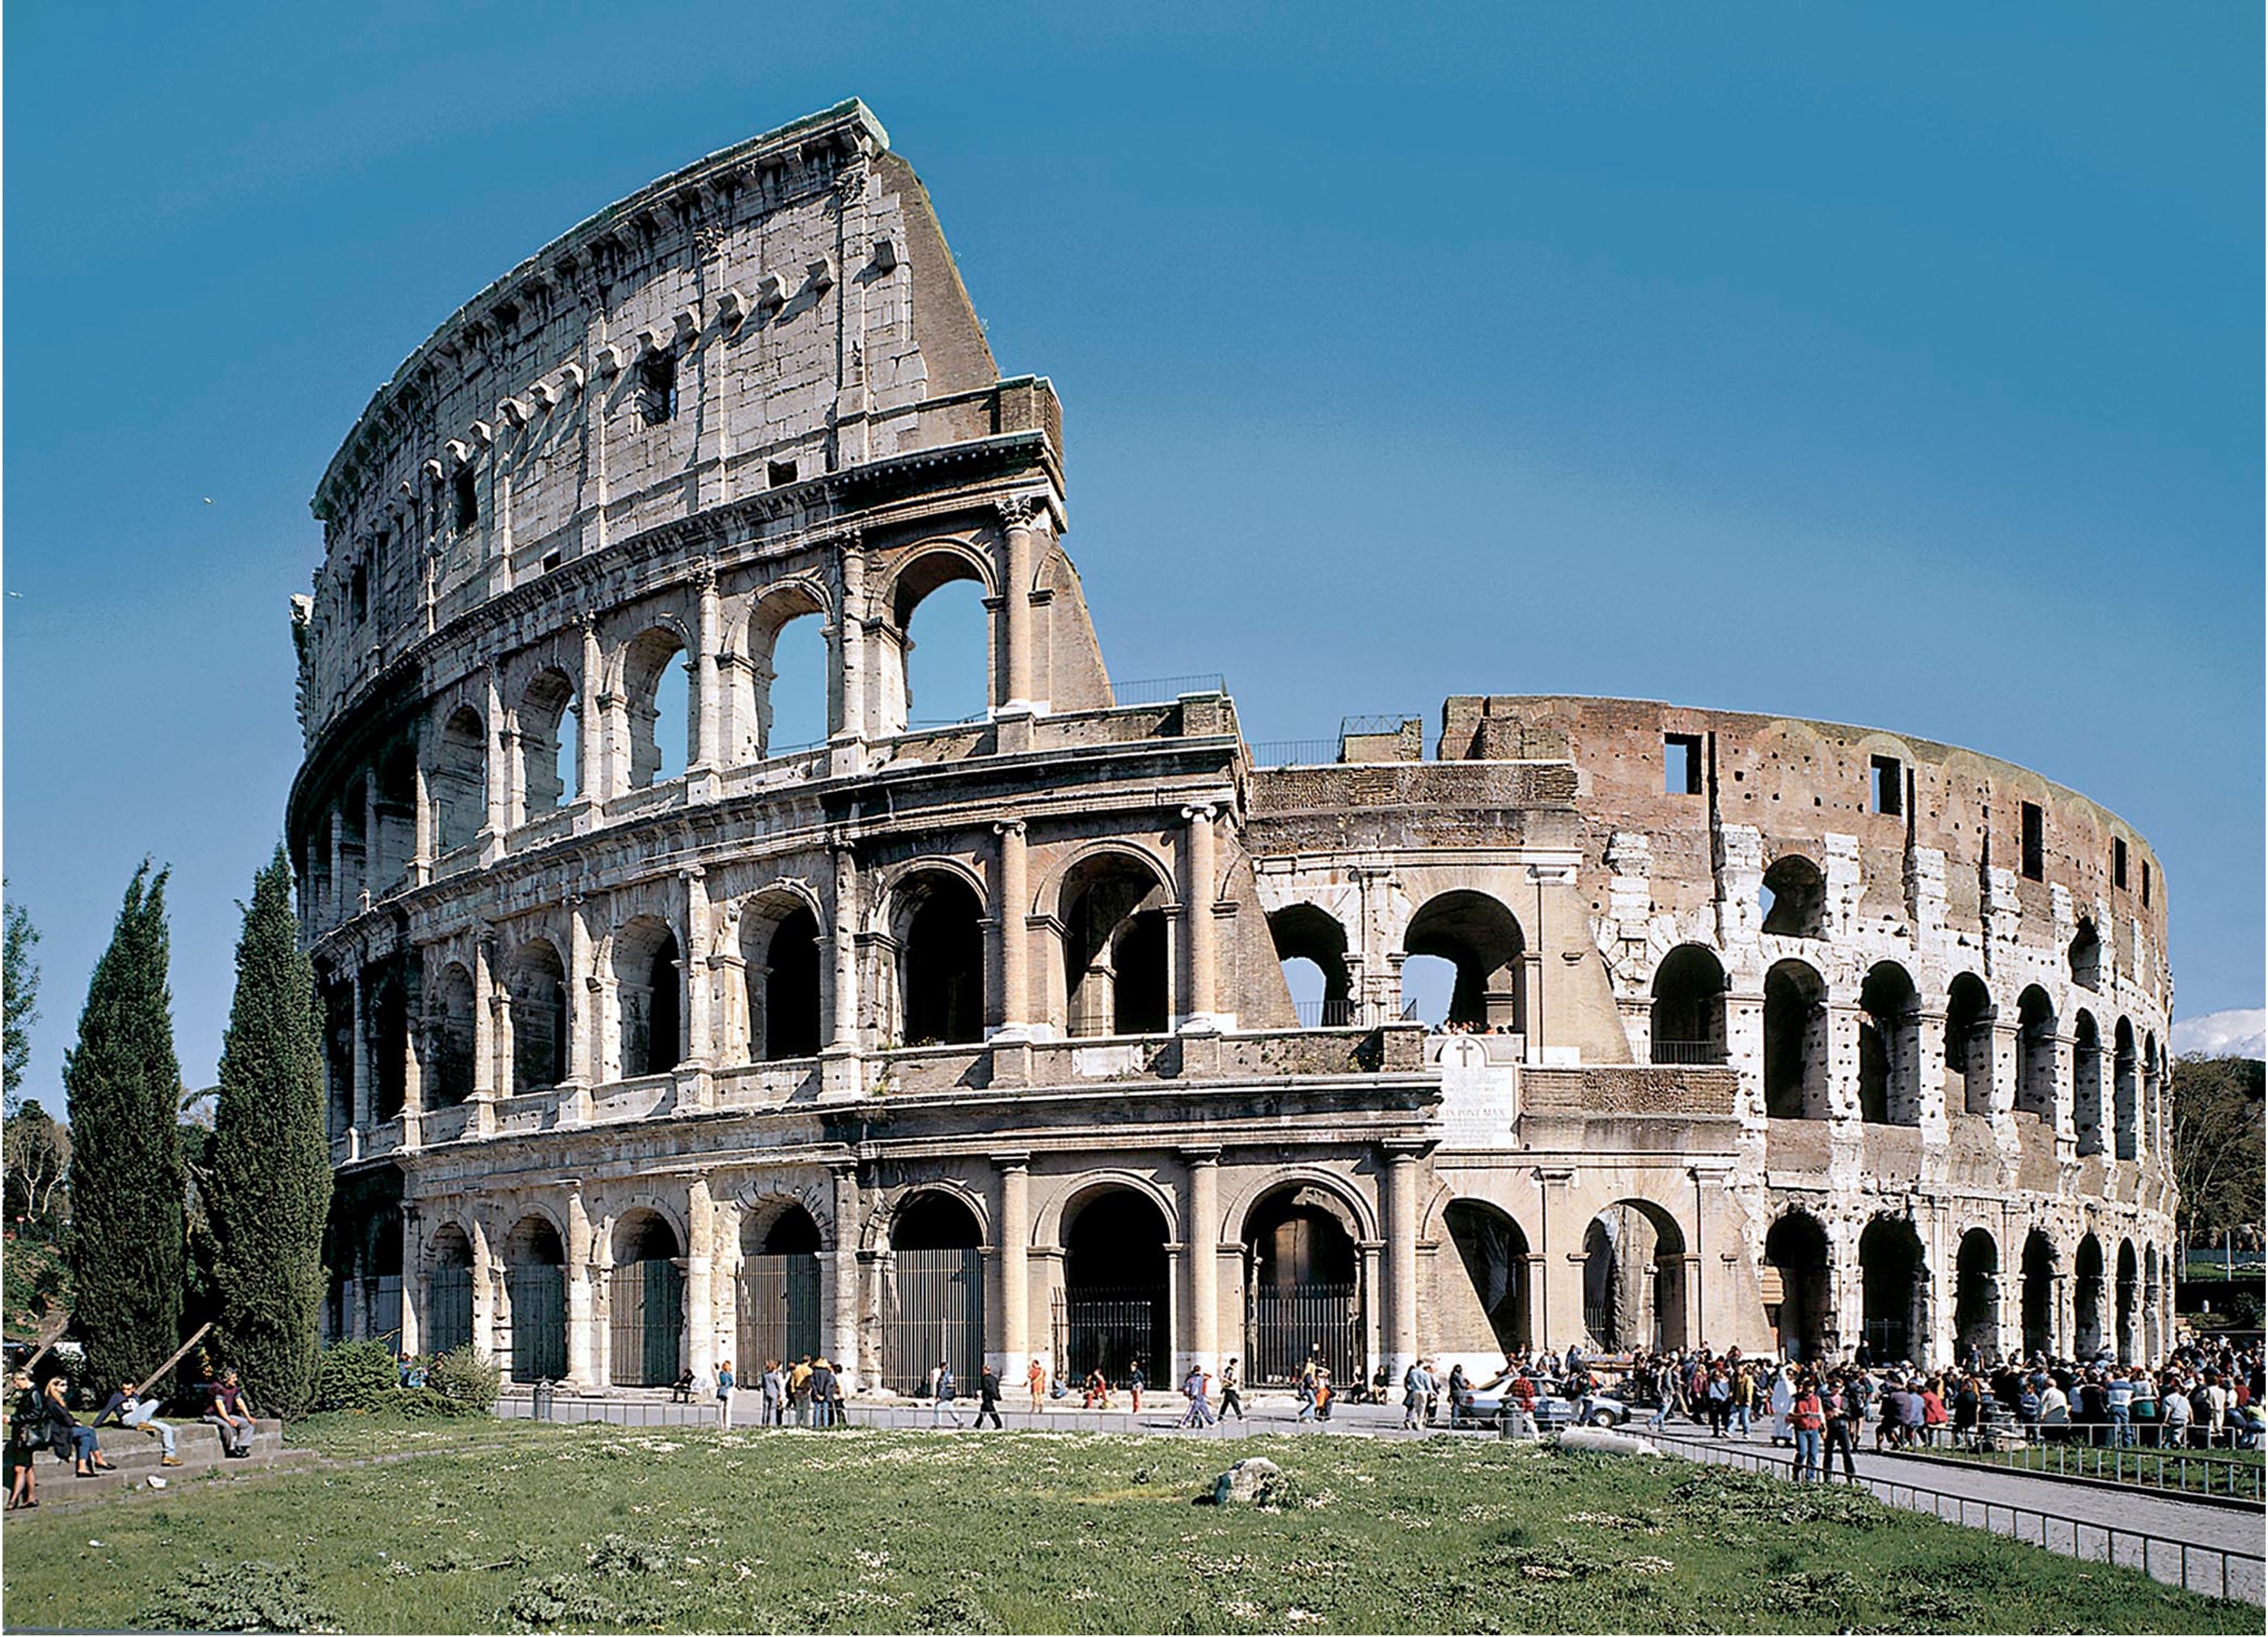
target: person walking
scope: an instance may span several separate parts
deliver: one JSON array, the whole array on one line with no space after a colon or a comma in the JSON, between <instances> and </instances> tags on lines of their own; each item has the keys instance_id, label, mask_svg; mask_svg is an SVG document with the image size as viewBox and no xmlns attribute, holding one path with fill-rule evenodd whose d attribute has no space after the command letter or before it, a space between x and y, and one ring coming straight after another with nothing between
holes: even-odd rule
<instances>
[{"instance_id":1,"label":"person walking","mask_svg":"<svg viewBox=\"0 0 2268 1637\"><path fill-rule=\"evenodd\" d=\"M932 1399L932 1427L941 1427L948 1415L956 1429L965 1425L954 1405L957 1396L957 1383L948 1362L941 1360L932 1374L930 1384Z\"/></svg>"},{"instance_id":2,"label":"person walking","mask_svg":"<svg viewBox=\"0 0 2268 1637\"><path fill-rule=\"evenodd\" d=\"M1793 1443L1789 1419L1794 1395L1794 1368L1791 1365L1784 1365L1773 1373L1770 1396L1770 1406L1772 1416L1771 1443L1776 1447L1786 1447Z\"/></svg>"},{"instance_id":3,"label":"person walking","mask_svg":"<svg viewBox=\"0 0 2268 1637\"><path fill-rule=\"evenodd\" d=\"M1808 1374L1792 1387L1788 1420L1793 1444L1792 1475L1795 1480L1821 1479L1823 1476L1822 1453L1822 1436L1825 1420L1824 1405Z\"/></svg>"},{"instance_id":4,"label":"person walking","mask_svg":"<svg viewBox=\"0 0 2268 1637\"><path fill-rule=\"evenodd\" d=\"M1317 1380L1314 1368L1312 1361L1304 1368L1299 1379L1296 1390L1300 1407L1295 1416L1295 1422L1314 1419L1317 1412Z\"/></svg>"},{"instance_id":5,"label":"person walking","mask_svg":"<svg viewBox=\"0 0 2268 1637\"><path fill-rule=\"evenodd\" d=\"M1042 1412L1047 1383L1047 1372L1040 1359L1033 1358L1027 1373L1027 1383L1029 1390L1032 1413L1036 1414Z\"/></svg>"},{"instance_id":6,"label":"person walking","mask_svg":"<svg viewBox=\"0 0 2268 1637\"><path fill-rule=\"evenodd\" d=\"M1862 1412L1856 1393L1845 1383L1831 1381L1824 1405L1826 1416L1821 1465L1822 1478L1831 1475L1832 1462L1839 1450L1846 1481L1856 1481L1854 1455Z\"/></svg>"},{"instance_id":7,"label":"person walking","mask_svg":"<svg viewBox=\"0 0 2268 1637\"><path fill-rule=\"evenodd\" d=\"M975 1423L976 1428L981 1430L988 1416L997 1430L1005 1430L998 1407L1001 1390L1001 1382L997 1369L989 1360L981 1370L979 1381L979 1406Z\"/></svg>"},{"instance_id":8,"label":"person walking","mask_svg":"<svg viewBox=\"0 0 2268 1637\"><path fill-rule=\"evenodd\" d=\"M107 1419L115 1417L122 1427L140 1429L161 1441L161 1466L178 1466L183 1464L177 1455L175 1429L172 1426L155 1418L159 1403L154 1398L144 1399L137 1395L132 1382L122 1382L94 1417L91 1425L99 1428Z\"/></svg>"},{"instance_id":9,"label":"person walking","mask_svg":"<svg viewBox=\"0 0 2268 1637\"><path fill-rule=\"evenodd\" d=\"M1141 1397L1147 1382L1140 1361L1137 1359L1129 1366L1129 1386L1132 1412L1138 1415L1141 1409Z\"/></svg>"},{"instance_id":10,"label":"person walking","mask_svg":"<svg viewBox=\"0 0 2268 1637\"><path fill-rule=\"evenodd\" d=\"M14 1394L10 1414L7 1451L9 1471L7 1510L37 1508L35 1456L43 1437L44 1409L27 1373L18 1371L11 1377L11 1385Z\"/></svg>"},{"instance_id":11,"label":"person walking","mask_svg":"<svg viewBox=\"0 0 2268 1637\"><path fill-rule=\"evenodd\" d=\"M1220 1378L1221 1397L1219 1418L1224 1420L1233 1412L1241 1422L1246 1419L1238 1387L1238 1360L1232 1358L1223 1370Z\"/></svg>"},{"instance_id":12,"label":"person walking","mask_svg":"<svg viewBox=\"0 0 2268 1637\"><path fill-rule=\"evenodd\" d=\"M733 1397L735 1388L735 1379L730 1360L721 1360L714 1368L715 1396L718 1406L718 1420L720 1429L729 1430L732 1425Z\"/></svg>"},{"instance_id":13,"label":"person walking","mask_svg":"<svg viewBox=\"0 0 2268 1637\"><path fill-rule=\"evenodd\" d=\"M1433 1390L1432 1382L1422 1359L1412 1360L1406 1369L1403 1380L1404 1415L1402 1426L1404 1430L1414 1430L1418 1427L1420 1415Z\"/></svg>"},{"instance_id":14,"label":"person walking","mask_svg":"<svg viewBox=\"0 0 2268 1637\"><path fill-rule=\"evenodd\" d=\"M767 1360L761 1379L762 1424L767 1427L784 1426L786 1396L786 1384L780 1360Z\"/></svg>"}]
</instances>

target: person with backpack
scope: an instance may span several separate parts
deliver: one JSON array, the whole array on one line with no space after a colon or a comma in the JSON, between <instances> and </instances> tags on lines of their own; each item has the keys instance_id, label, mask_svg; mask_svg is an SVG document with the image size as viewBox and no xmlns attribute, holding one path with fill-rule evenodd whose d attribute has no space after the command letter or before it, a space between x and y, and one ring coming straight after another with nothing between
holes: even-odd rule
<instances>
[{"instance_id":1,"label":"person with backpack","mask_svg":"<svg viewBox=\"0 0 2268 1637\"><path fill-rule=\"evenodd\" d=\"M1221 1401L1219 1418L1224 1419L1233 1412L1241 1421L1246 1419L1242 1406L1237 1381L1238 1360L1231 1359L1224 1368L1220 1376Z\"/></svg>"},{"instance_id":2,"label":"person with backpack","mask_svg":"<svg viewBox=\"0 0 2268 1637\"><path fill-rule=\"evenodd\" d=\"M957 1383L948 1362L941 1360L931 1375L930 1387L933 1403L932 1427L941 1427L946 1417L950 1416L954 1426L958 1429L965 1425L954 1406L957 1395Z\"/></svg>"}]
</instances>

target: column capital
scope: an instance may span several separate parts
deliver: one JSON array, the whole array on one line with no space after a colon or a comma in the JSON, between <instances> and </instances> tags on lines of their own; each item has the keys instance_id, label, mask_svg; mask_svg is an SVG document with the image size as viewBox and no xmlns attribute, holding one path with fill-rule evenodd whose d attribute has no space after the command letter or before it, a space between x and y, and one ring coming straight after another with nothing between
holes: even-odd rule
<instances>
[{"instance_id":1,"label":"column capital","mask_svg":"<svg viewBox=\"0 0 2268 1637\"><path fill-rule=\"evenodd\" d=\"M1215 818L1219 809L1219 803L1202 802L1183 806L1180 810L1181 816L1193 823L1201 821L1209 822Z\"/></svg>"},{"instance_id":2,"label":"column capital","mask_svg":"<svg viewBox=\"0 0 2268 1637\"><path fill-rule=\"evenodd\" d=\"M1379 1145L1391 1164L1410 1163L1432 1150L1435 1144L1432 1139L1394 1138L1381 1140Z\"/></svg>"},{"instance_id":3,"label":"column capital","mask_svg":"<svg viewBox=\"0 0 2268 1637\"><path fill-rule=\"evenodd\" d=\"M1182 1146L1179 1152L1183 1160L1191 1165L1217 1163L1222 1152L1220 1145Z\"/></svg>"},{"instance_id":4,"label":"column capital","mask_svg":"<svg viewBox=\"0 0 2268 1637\"><path fill-rule=\"evenodd\" d=\"M1012 835L1021 836L1027 831L1026 821L1020 819L1008 819L993 822L991 828L995 834L1004 837Z\"/></svg>"},{"instance_id":5,"label":"column capital","mask_svg":"<svg viewBox=\"0 0 2268 1637\"><path fill-rule=\"evenodd\" d=\"M1002 527L1007 529L1029 528L1043 503L1038 497L1026 494L1004 497L994 501L994 509Z\"/></svg>"},{"instance_id":6,"label":"column capital","mask_svg":"<svg viewBox=\"0 0 2268 1637\"><path fill-rule=\"evenodd\" d=\"M1027 1169L1031 1157L1029 1151L1009 1151L991 1154L988 1156L990 1163L1004 1171Z\"/></svg>"}]
</instances>

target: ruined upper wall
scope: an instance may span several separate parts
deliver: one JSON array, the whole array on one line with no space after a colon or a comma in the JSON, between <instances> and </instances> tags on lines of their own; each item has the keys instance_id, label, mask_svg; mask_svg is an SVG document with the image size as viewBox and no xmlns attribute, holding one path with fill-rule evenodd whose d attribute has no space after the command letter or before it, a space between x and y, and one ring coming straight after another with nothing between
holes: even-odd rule
<instances>
[{"instance_id":1,"label":"ruined upper wall","mask_svg":"<svg viewBox=\"0 0 2268 1637\"><path fill-rule=\"evenodd\" d=\"M1035 409L998 402L997 368L922 185L865 107L854 100L704 159L591 218L497 280L443 324L379 390L326 471L311 505L326 526L326 560L300 616L306 712L311 736L386 658L486 599L626 536L750 496L896 455L1000 432L1004 417L1039 426L1061 447L1051 391L1035 382Z\"/></svg>"},{"instance_id":2,"label":"ruined upper wall","mask_svg":"<svg viewBox=\"0 0 2268 1637\"><path fill-rule=\"evenodd\" d=\"M1575 765L1591 857L1598 858L1614 830L1645 831L1653 837L1658 895L1676 887L1704 904L1712 891L1712 834L1714 825L1753 826L1763 836L1765 862L1787 851L1815 852L1829 832L1857 838L1874 910L1893 913L1908 853L1919 847L1943 854L1948 918L1958 925L1981 925L1987 873L2002 873L2022 906L2026 941L2045 941L2056 924L2054 889L2069 894L2065 922L2107 910L2110 924L2097 926L2107 944L2117 928L2120 969L2132 970L2132 929L2138 922L2156 950L2164 948L2166 884L2155 854L2133 828L2088 798L2018 765L1968 750L1885 731L1808 719L1701 709L1650 701L1552 696L1464 696L1446 702L1440 753L1445 759L1564 756ZM1665 742L1674 734L1698 742L1699 789L1674 792L1665 789ZM1898 767L1898 812L1874 810L1874 758L1894 759ZM2023 807L2037 807L2044 822L2038 876L2024 871ZM2125 844L2125 884L2114 882L2114 841Z\"/></svg>"}]
</instances>

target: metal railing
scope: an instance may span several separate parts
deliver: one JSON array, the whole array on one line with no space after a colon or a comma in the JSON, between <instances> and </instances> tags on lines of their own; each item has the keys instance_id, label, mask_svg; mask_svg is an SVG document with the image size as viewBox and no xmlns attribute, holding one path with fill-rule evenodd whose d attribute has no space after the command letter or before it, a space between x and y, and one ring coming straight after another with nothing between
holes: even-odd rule
<instances>
[{"instance_id":1,"label":"metal railing","mask_svg":"<svg viewBox=\"0 0 2268 1637\"><path fill-rule=\"evenodd\" d=\"M1351 997L1333 999L1318 999L1294 1002L1294 1010L1300 1025L1304 1028L1336 1028L1352 1027L1355 1022L1355 1007Z\"/></svg>"},{"instance_id":2,"label":"metal railing","mask_svg":"<svg viewBox=\"0 0 2268 1637\"><path fill-rule=\"evenodd\" d=\"M1926 1451L1942 1459L1959 1459L1991 1468L2048 1477L2078 1478L2268 1505L2268 1467L2259 1463L2187 1449L2055 1440L2019 1443L1999 1449L1978 1449L1947 1427L1926 1428ZM2080 1430L2107 1433L2110 1428L2092 1427Z\"/></svg>"},{"instance_id":3,"label":"metal railing","mask_svg":"<svg viewBox=\"0 0 2268 1637\"><path fill-rule=\"evenodd\" d=\"M1340 736L1368 736L1397 734L1407 726L1422 726L1423 717L1399 712L1345 716L1341 719Z\"/></svg>"},{"instance_id":4,"label":"metal railing","mask_svg":"<svg viewBox=\"0 0 2268 1637\"><path fill-rule=\"evenodd\" d=\"M1651 1062L1658 1066L1708 1066L1723 1064L1727 1059L1727 1049L1720 1043L1711 1041L1683 1041L1655 1039L1651 1043Z\"/></svg>"},{"instance_id":5,"label":"metal railing","mask_svg":"<svg viewBox=\"0 0 2268 1637\"><path fill-rule=\"evenodd\" d=\"M1340 741L1336 737L1249 741L1247 748L1254 764L1263 766L1313 765L1335 764L1339 761Z\"/></svg>"},{"instance_id":6,"label":"metal railing","mask_svg":"<svg viewBox=\"0 0 2268 1637\"><path fill-rule=\"evenodd\" d=\"M1187 694L1226 694L1224 675L1219 672L1144 679L1111 684L1112 697L1119 706L1170 703Z\"/></svg>"},{"instance_id":7,"label":"metal railing","mask_svg":"<svg viewBox=\"0 0 2268 1637\"><path fill-rule=\"evenodd\" d=\"M1980 1527L2076 1560L2139 1568L2155 1580L2207 1596L2259 1604L2268 1601L2268 1562L2259 1554L2202 1545L2147 1531L1887 1478L1864 1476L1852 1479L1885 1503L1970 1527ZM1658 1433L1650 1434L1662 1449L1690 1459L1786 1478L1791 1465L1788 1457Z\"/></svg>"}]
</instances>

